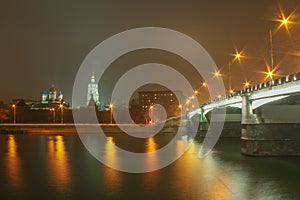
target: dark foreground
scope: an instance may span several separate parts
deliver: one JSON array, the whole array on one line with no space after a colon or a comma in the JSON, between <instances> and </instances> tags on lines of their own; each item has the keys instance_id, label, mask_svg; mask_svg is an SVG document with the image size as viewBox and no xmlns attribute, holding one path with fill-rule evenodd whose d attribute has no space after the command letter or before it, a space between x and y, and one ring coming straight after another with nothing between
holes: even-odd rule
<instances>
[{"instance_id":1,"label":"dark foreground","mask_svg":"<svg viewBox=\"0 0 300 200\"><path fill-rule=\"evenodd\" d=\"M282 199L286 200L293 199L300 199L300 192L299 188L300 182L300 158L296 157L277 158L279 157L267 158L247 157L240 155L240 141L236 139L221 139L211 154L204 159L198 159L198 152L201 144L195 141L189 150L176 162L161 170L149 173L139 174L133 174L120 172L107 167L97 161L87 152L76 134L24 134L20 135L0 135L0 199L131 199L180 199L223 200L231 199L244 200L256 199L271 200ZM121 134L113 134L109 138L117 143L125 143L128 149L140 148L136 151L146 151L159 148L164 137L142 141L137 146L136 142L129 141ZM178 146L185 141L178 137ZM110 152L112 157L114 152Z\"/></svg>"}]
</instances>

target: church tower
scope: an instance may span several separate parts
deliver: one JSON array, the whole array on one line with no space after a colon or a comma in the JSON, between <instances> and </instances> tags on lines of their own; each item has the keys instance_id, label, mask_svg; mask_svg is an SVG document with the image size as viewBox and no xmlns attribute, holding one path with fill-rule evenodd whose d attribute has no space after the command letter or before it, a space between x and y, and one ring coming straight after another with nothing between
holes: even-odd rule
<instances>
[{"instance_id":1,"label":"church tower","mask_svg":"<svg viewBox=\"0 0 300 200\"><path fill-rule=\"evenodd\" d=\"M95 82L95 78L94 73L93 71L91 78L91 82L88 84L87 99L86 105L88 105L91 100L92 97L93 99L96 104L96 105L100 105L99 96L98 85L99 84Z\"/></svg>"}]
</instances>

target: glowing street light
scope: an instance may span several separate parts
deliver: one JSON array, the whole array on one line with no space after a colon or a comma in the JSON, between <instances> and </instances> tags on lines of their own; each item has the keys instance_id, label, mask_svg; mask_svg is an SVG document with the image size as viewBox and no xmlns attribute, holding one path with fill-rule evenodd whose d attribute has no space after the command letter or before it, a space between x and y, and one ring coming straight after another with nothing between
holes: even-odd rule
<instances>
[{"instance_id":1,"label":"glowing street light","mask_svg":"<svg viewBox=\"0 0 300 200\"><path fill-rule=\"evenodd\" d=\"M54 113L53 114L53 118L52 116L53 120L53 122L54 124L56 120L55 119L55 108L50 108L50 112Z\"/></svg>"},{"instance_id":2,"label":"glowing street light","mask_svg":"<svg viewBox=\"0 0 300 200\"><path fill-rule=\"evenodd\" d=\"M244 87L247 88L251 85L249 81L247 81L244 83Z\"/></svg>"},{"instance_id":3,"label":"glowing street light","mask_svg":"<svg viewBox=\"0 0 300 200\"><path fill-rule=\"evenodd\" d=\"M271 21L279 22L279 24L277 28L276 29L275 33L282 27L284 26L290 36L289 28L289 24L293 24L297 23L290 20L293 18L293 17L295 10L290 13L291 14L286 17L286 16L283 11L280 5L279 4L280 14L280 19L271 19ZM273 44L273 33L271 29L269 29L269 33L270 51L270 64L271 72L274 68L274 61Z\"/></svg>"},{"instance_id":4,"label":"glowing street light","mask_svg":"<svg viewBox=\"0 0 300 200\"><path fill-rule=\"evenodd\" d=\"M219 78L220 76L221 78L221 74L219 70L218 70L213 73L213 77Z\"/></svg>"},{"instance_id":5,"label":"glowing street light","mask_svg":"<svg viewBox=\"0 0 300 200\"><path fill-rule=\"evenodd\" d=\"M13 122L15 125L16 121L16 105L14 104L12 104L13 112Z\"/></svg>"},{"instance_id":6,"label":"glowing street light","mask_svg":"<svg viewBox=\"0 0 300 200\"><path fill-rule=\"evenodd\" d=\"M112 119L112 114L113 104L111 102L109 106L110 110L110 123L111 125L113 120Z\"/></svg>"},{"instance_id":7,"label":"glowing street light","mask_svg":"<svg viewBox=\"0 0 300 200\"><path fill-rule=\"evenodd\" d=\"M235 49L235 53L233 54L229 54L233 56L234 56L233 60L228 62L228 87L229 93L233 93L234 92L232 88L232 81L231 70L231 66L237 59L239 62L240 63L241 58L244 58L245 57L243 53L243 49L242 51L238 51L238 49Z\"/></svg>"},{"instance_id":8,"label":"glowing street light","mask_svg":"<svg viewBox=\"0 0 300 200\"><path fill-rule=\"evenodd\" d=\"M64 116L63 118L64 113L64 109L63 104L59 104L61 105L59 106L61 110L61 123L63 123L63 120Z\"/></svg>"}]
</instances>

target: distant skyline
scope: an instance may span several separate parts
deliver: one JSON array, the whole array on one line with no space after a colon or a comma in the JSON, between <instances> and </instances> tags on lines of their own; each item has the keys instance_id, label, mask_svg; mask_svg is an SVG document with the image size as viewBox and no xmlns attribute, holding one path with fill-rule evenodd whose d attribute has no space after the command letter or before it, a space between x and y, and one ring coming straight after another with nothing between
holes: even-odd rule
<instances>
[{"instance_id":1,"label":"distant skyline","mask_svg":"<svg viewBox=\"0 0 300 200\"><path fill-rule=\"evenodd\" d=\"M1 46L0 51L0 100L10 103L12 99L21 98L39 100L43 92L48 90L52 84L64 93L65 100L71 103L72 89L76 73L87 54L97 45L108 37L128 29L150 26L157 27L163 27L179 31L195 39L206 49L222 72L227 73L226 64L233 58L229 53L234 53L234 49L243 50L246 56L239 65L238 61L232 65L233 87L237 89L241 89L243 81L250 80L254 83L263 81L263 74L258 72L266 70L265 61L269 62L269 29L275 30L279 23L269 20L278 18L280 4L286 16L295 10L292 21L300 22L300 1L292 0L287 1L267 0L231 0L221 1L217 0L183 1L128 1L113 2L107 1L84 1L80 3L72 1L29 1L3 2L0 9L0 22L1 26L0 39ZM194 76L192 71L185 72L185 68L190 64L171 53L154 50L143 50L126 54L115 61L100 80L100 96L106 100L110 99L109 94L114 83L124 72L137 65L150 62L156 62L166 64L177 69L189 77L195 89L200 86L201 76ZM284 27L274 33L273 41L275 64L281 62L279 72L283 75L300 71L300 24L291 24L288 34Z\"/></svg>"}]
</instances>

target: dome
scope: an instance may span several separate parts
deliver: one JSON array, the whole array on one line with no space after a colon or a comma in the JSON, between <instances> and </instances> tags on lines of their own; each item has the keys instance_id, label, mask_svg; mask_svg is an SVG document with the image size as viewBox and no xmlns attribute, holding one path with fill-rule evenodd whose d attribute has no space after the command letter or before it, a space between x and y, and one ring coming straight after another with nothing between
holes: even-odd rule
<instances>
[{"instance_id":1,"label":"dome","mask_svg":"<svg viewBox=\"0 0 300 200\"><path fill-rule=\"evenodd\" d=\"M57 96L57 92L55 87L54 86L53 84L49 91L49 100L51 101L55 101L57 97L56 94Z\"/></svg>"},{"instance_id":2,"label":"dome","mask_svg":"<svg viewBox=\"0 0 300 200\"><path fill-rule=\"evenodd\" d=\"M54 86L53 84L49 91L50 93L53 92L51 93L56 93L57 92L55 87Z\"/></svg>"}]
</instances>

